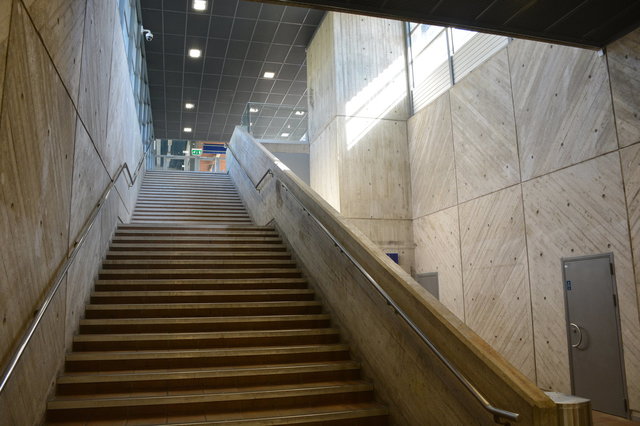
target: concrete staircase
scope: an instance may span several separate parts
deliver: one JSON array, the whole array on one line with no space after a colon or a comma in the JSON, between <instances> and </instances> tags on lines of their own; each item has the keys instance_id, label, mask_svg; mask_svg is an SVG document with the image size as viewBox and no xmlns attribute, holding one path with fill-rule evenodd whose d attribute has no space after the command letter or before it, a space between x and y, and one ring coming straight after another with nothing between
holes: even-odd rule
<instances>
[{"instance_id":1,"label":"concrete staircase","mask_svg":"<svg viewBox=\"0 0 640 426\"><path fill-rule=\"evenodd\" d=\"M47 422L51 424L111 424L336 425L387 425L387 408L375 402L372 385L360 378L360 369L323 310L274 228L253 225L229 177L218 174L150 171L145 177L131 224L121 225L115 234L73 344L73 351L66 356L65 372L58 380L55 398L48 403Z\"/></svg>"}]
</instances>

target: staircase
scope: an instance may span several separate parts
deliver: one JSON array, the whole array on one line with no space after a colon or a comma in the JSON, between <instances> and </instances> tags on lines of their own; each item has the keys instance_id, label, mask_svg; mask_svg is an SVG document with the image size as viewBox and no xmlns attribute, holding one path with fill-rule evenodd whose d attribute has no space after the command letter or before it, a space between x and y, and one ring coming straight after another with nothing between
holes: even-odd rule
<instances>
[{"instance_id":1,"label":"staircase","mask_svg":"<svg viewBox=\"0 0 640 426\"><path fill-rule=\"evenodd\" d=\"M47 424L115 424L334 425L387 425L387 408L375 402L372 384L361 379L359 365L350 359L349 351L312 292L275 229L253 225L229 177L221 174L151 171L146 174L131 223L118 226L71 350L66 358L65 373L58 379L55 398L48 403Z\"/></svg>"}]
</instances>

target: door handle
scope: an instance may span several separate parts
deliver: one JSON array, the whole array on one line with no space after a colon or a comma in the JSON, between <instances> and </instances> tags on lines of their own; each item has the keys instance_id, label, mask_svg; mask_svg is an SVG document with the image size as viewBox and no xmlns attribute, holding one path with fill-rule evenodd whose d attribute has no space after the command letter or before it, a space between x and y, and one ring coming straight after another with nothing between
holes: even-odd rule
<instances>
[{"instance_id":1,"label":"door handle","mask_svg":"<svg viewBox=\"0 0 640 426\"><path fill-rule=\"evenodd\" d=\"M578 335L578 342L575 344L571 344L572 347L578 349L580 349L580 346L582 343L583 338L582 331L581 327L574 323L570 323L570 327L574 328L577 331Z\"/></svg>"}]
</instances>

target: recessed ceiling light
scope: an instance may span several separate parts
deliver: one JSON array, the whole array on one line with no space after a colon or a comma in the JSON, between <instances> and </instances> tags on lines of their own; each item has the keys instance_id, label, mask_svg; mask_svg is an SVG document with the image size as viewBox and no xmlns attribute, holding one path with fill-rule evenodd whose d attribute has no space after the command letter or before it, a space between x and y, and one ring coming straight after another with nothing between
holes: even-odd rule
<instances>
[{"instance_id":1,"label":"recessed ceiling light","mask_svg":"<svg viewBox=\"0 0 640 426\"><path fill-rule=\"evenodd\" d=\"M206 10L207 6L207 1L205 0L194 0L193 3L193 9L195 10L202 11Z\"/></svg>"},{"instance_id":2,"label":"recessed ceiling light","mask_svg":"<svg viewBox=\"0 0 640 426\"><path fill-rule=\"evenodd\" d=\"M302 116L306 113L303 111L295 111L295 115L300 116Z\"/></svg>"},{"instance_id":3,"label":"recessed ceiling light","mask_svg":"<svg viewBox=\"0 0 640 426\"><path fill-rule=\"evenodd\" d=\"M263 77L267 79L271 79L275 77L275 73L273 72L268 72L270 71L263 73Z\"/></svg>"},{"instance_id":4,"label":"recessed ceiling light","mask_svg":"<svg viewBox=\"0 0 640 426\"><path fill-rule=\"evenodd\" d=\"M196 106L192 103L186 103L185 106L186 109L192 109Z\"/></svg>"},{"instance_id":5,"label":"recessed ceiling light","mask_svg":"<svg viewBox=\"0 0 640 426\"><path fill-rule=\"evenodd\" d=\"M201 57L202 51L199 49L195 49L195 48L189 50L189 56L193 58L197 58Z\"/></svg>"},{"instance_id":6,"label":"recessed ceiling light","mask_svg":"<svg viewBox=\"0 0 640 426\"><path fill-rule=\"evenodd\" d=\"M256 108L250 108L250 109L249 111L253 113L260 111Z\"/></svg>"},{"instance_id":7,"label":"recessed ceiling light","mask_svg":"<svg viewBox=\"0 0 640 426\"><path fill-rule=\"evenodd\" d=\"M188 127L186 127L182 130L185 132L192 132L192 128Z\"/></svg>"},{"instance_id":8,"label":"recessed ceiling light","mask_svg":"<svg viewBox=\"0 0 640 426\"><path fill-rule=\"evenodd\" d=\"M281 137L289 137L290 134L288 133L283 133L282 132Z\"/></svg>"}]
</instances>

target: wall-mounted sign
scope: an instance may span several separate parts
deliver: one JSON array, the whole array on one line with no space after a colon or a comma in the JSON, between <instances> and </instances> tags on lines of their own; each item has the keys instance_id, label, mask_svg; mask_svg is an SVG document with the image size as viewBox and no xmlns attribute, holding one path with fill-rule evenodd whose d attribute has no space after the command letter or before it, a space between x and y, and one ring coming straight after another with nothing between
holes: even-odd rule
<instances>
[{"instance_id":1,"label":"wall-mounted sign","mask_svg":"<svg viewBox=\"0 0 640 426\"><path fill-rule=\"evenodd\" d=\"M191 155L195 156L199 156L202 155L202 149L191 149Z\"/></svg>"}]
</instances>

